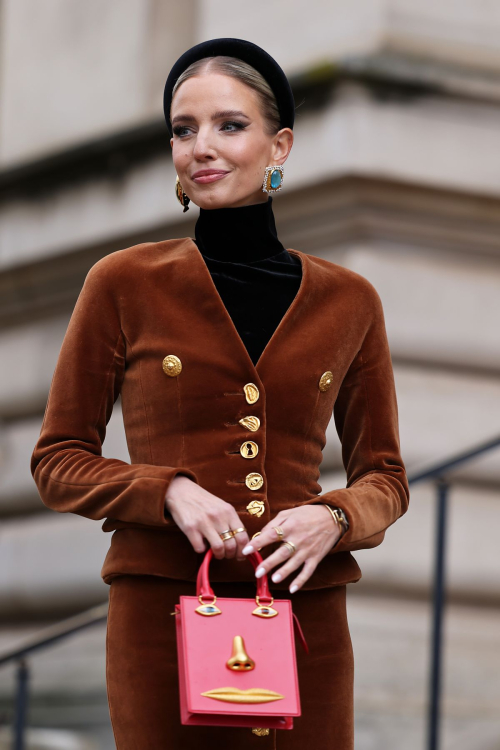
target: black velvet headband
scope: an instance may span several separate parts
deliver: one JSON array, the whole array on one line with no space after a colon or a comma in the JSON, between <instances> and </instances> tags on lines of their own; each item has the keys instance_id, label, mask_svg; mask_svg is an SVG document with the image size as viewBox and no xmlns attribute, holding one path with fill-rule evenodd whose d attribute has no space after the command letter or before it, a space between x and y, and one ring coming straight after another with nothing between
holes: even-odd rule
<instances>
[{"instance_id":1,"label":"black velvet headband","mask_svg":"<svg viewBox=\"0 0 500 750\"><path fill-rule=\"evenodd\" d=\"M221 55L233 56L246 62L255 68L266 79L276 98L280 117L280 127L293 129L295 110L295 104L292 91L286 75L279 65L264 49L253 43L245 40L234 38L217 38L200 43L190 48L180 56L171 69L166 82L164 92L164 113L168 129L172 137L172 127L169 114L172 96L172 91L177 80L183 71L193 62L206 57Z\"/></svg>"}]
</instances>

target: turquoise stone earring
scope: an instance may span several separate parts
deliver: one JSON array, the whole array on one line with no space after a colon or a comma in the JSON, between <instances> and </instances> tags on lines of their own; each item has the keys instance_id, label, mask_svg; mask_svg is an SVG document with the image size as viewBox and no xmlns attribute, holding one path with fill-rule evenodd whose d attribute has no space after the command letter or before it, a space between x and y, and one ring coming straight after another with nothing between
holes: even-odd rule
<instances>
[{"instance_id":1,"label":"turquoise stone earring","mask_svg":"<svg viewBox=\"0 0 500 750\"><path fill-rule=\"evenodd\" d=\"M270 193L274 193L279 191L282 189L284 169L282 165L275 165L266 167L262 188L263 192Z\"/></svg>"}]
</instances>

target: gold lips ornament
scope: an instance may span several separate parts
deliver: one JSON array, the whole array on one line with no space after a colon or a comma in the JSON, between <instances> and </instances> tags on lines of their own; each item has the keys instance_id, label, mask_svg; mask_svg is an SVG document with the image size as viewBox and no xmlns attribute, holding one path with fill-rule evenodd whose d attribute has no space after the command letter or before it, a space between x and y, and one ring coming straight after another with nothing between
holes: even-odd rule
<instances>
[{"instance_id":1,"label":"gold lips ornament","mask_svg":"<svg viewBox=\"0 0 500 750\"><path fill-rule=\"evenodd\" d=\"M221 687L221 688L210 690L200 694L201 695L221 701L235 703L245 703L249 704L270 702L279 700L284 698L284 696L274 691L261 688L252 688L244 690L234 687Z\"/></svg>"}]
</instances>

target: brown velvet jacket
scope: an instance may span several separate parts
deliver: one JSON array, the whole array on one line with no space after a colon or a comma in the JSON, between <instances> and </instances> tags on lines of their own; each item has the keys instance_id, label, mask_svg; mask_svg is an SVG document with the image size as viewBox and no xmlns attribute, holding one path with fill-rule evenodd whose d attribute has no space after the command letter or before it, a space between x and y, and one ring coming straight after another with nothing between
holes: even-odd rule
<instances>
[{"instance_id":1,"label":"brown velvet jacket","mask_svg":"<svg viewBox=\"0 0 500 750\"><path fill-rule=\"evenodd\" d=\"M108 254L90 268L75 306L53 376L40 435L31 458L31 471L44 504L52 509L104 521L102 531L115 531L100 574L106 583L122 574L150 574L194 581L202 557L164 510L164 499L172 477L182 473L234 506L251 537L282 509L323 502L343 509L351 527L321 561L303 589L318 588L358 581L362 573L351 551L380 545L387 529L408 509L409 489L399 443L397 398L382 306L378 293L366 278L337 264L291 249L302 261L302 281L297 294L255 367L215 286L201 254L190 237L137 245ZM341 444L348 485L322 494L318 479L327 426L333 414ZM106 427L119 393L131 463L101 456ZM212 560L211 580L255 580L251 564L233 559ZM174 376L163 361L168 354L179 358L181 370ZM248 439L257 444L258 452L248 459L239 450ZM248 416L258 416L261 426L254 432L238 421ZM244 388L248 383L257 387L258 399L249 404ZM264 557L275 549L271 546L262 549ZM274 587L289 587L287 579Z\"/></svg>"}]
</instances>

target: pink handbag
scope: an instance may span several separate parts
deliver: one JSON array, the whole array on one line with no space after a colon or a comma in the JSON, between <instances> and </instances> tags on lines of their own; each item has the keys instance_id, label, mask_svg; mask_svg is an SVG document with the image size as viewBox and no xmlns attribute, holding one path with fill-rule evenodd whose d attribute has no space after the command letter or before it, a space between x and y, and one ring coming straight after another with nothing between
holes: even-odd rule
<instances>
[{"instance_id":1,"label":"pink handbag","mask_svg":"<svg viewBox=\"0 0 500 750\"><path fill-rule=\"evenodd\" d=\"M240 598L216 598L209 581L209 566L213 550L209 548L199 569L197 580L197 596L180 596L180 604L175 604L181 723L185 725L206 725L292 729L294 716L301 716L295 645L295 633L308 654L309 650L297 617L293 613L290 599L275 600L269 592L267 574L258 579L256 599ZM248 556L255 570L263 559L257 551Z\"/></svg>"}]
</instances>

